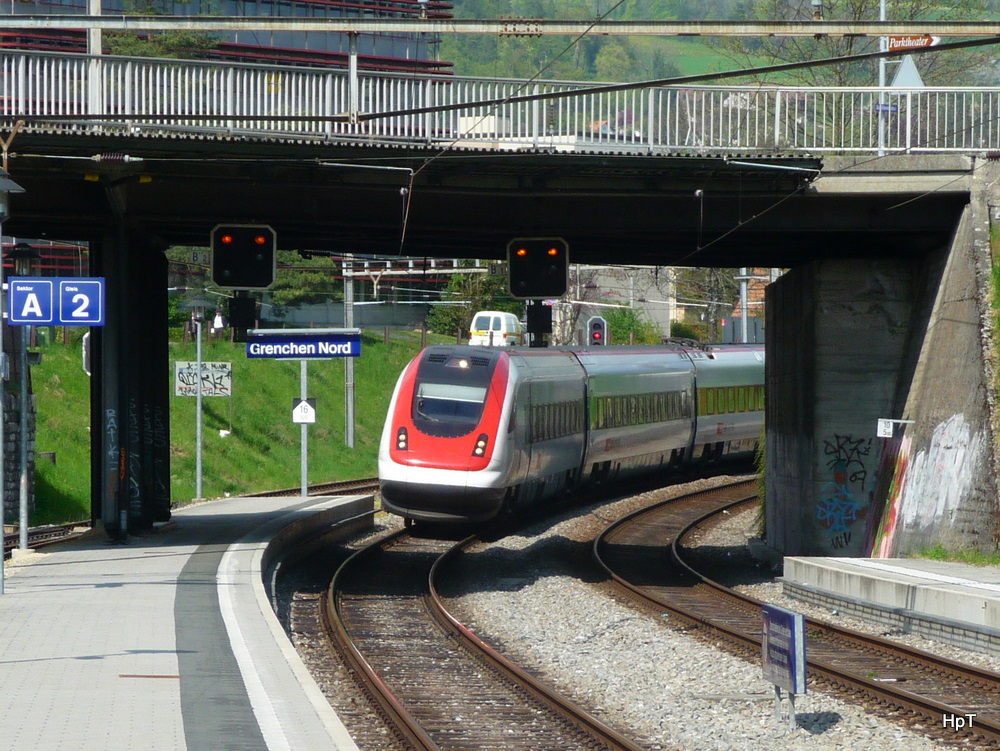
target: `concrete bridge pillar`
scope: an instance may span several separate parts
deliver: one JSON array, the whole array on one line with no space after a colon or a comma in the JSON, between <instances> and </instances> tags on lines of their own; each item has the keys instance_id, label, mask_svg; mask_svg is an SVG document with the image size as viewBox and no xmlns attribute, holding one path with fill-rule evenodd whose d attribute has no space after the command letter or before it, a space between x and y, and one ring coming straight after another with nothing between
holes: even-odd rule
<instances>
[{"instance_id":1,"label":"concrete bridge pillar","mask_svg":"<svg viewBox=\"0 0 1000 751\"><path fill-rule=\"evenodd\" d=\"M998 509L993 432L993 351L989 238L991 182L987 184L962 213L950 247L912 258L901 252L879 258L817 261L794 269L768 288L766 544L781 555L912 556L931 547L994 549ZM876 437L878 419L899 419L893 438Z\"/></svg>"},{"instance_id":2,"label":"concrete bridge pillar","mask_svg":"<svg viewBox=\"0 0 1000 751\"><path fill-rule=\"evenodd\" d=\"M92 514L94 524L103 526L111 537L123 539L130 533L149 530L153 523L170 519L169 370L167 343L167 262L161 246L143 235L120 228L90 245L94 274L105 277L107 294L107 326L92 329L91 360L92 449L91 454Z\"/></svg>"}]
</instances>

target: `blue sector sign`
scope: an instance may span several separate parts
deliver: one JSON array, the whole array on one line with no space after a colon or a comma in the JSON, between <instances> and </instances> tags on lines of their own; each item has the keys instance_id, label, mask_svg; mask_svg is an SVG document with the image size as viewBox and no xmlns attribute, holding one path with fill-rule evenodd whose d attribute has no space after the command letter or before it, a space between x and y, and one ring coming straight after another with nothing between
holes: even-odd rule
<instances>
[{"instance_id":1,"label":"blue sector sign","mask_svg":"<svg viewBox=\"0 0 1000 751\"><path fill-rule=\"evenodd\" d=\"M101 278L46 278L12 277L8 281L8 320L11 325L62 325L105 326L105 280Z\"/></svg>"},{"instance_id":2,"label":"blue sector sign","mask_svg":"<svg viewBox=\"0 0 1000 751\"><path fill-rule=\"evenodd\" d=\"M323 359L341 357L356 357L361 355L361 341L360 334L323 334L325 335L253 336L248 337L246 348L247 358L298 359Z\"/></svg>"}]
</instances>

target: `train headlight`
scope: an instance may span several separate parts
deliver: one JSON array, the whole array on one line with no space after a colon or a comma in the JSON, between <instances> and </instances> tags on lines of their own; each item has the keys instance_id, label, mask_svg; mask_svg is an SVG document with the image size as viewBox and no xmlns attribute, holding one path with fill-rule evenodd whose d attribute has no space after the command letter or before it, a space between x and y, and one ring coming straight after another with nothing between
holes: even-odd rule
<instances>
[{"instance_id":1,"label":"train headlight","mask_svg":"<svg viewBox=\"0 0 1000 751\"><path fill-rule=\"evenodd\" d=\"M476 441L475 447L473 452L473 456L480 457L484 457L488 444L488 436L485 434L480 434Z\"/></svg>"},{"instance_id":2,"label":"train headlight","mask_svg":"<svg viewBox=\"0 0 1000 751\"><path fill-rule=\"evenodd\" d=\"M408 435L406 427L400 427L397 432L396 439L396 448L399 450L404 451L408 449Z\"/></svg>"}]
</instances>

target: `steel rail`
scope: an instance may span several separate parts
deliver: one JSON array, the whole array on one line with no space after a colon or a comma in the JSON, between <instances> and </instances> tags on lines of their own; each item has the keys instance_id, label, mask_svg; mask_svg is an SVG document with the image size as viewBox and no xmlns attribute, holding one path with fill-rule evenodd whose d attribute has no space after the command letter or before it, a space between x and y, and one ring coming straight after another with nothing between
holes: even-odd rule
<instances>
[{"instance_id":1,"label":"steel rail","mask_svg":"<svg viewBox=\"0 0 1000 751\"><path fill-rule=\"evenodd\" d=\"M407 535L408 531L404 529L390 534L373 543L358 550L339 566L326 592L324 606L321 610L328 629L341 652L359 678L366 693L373 698L394 727L417 749L424 751L442 751L387 685L376 670L355 645L341 616L335 594L338 590L338 585L348 568L370 552Z\"/></svg>"},{"instance_id":2,"label":"steel rail","mask_svg":"<svg viewBox=\"0 0 1000 751\"><path fill-rule=\"evenodd\" d=\"M684 620L714 632L742 650L749 652L760 650L762 641L758 635L720 621L713 617L673 603L629 582L612 570L601 557L601 550L611 532L659 508L681 500L691 500L701 493L694 493L649 506L626 516L611 525L595 539L593 549L595 558L612 579L636 599L669 610ZM965 715L962 710L901 688L898 684L881 682L845 670L807 655L807 668L812 676L881 704L888 703L940 723L944 715ZM900 656L942 671L960 671L967 679L992 684L1000 683L1000 675L911 648L806 617L807 631L813 636L823 632L836 639L845 640L862 647ZM753 502L750 497L725 503L689 522L677 531L670 543L671 559L687 576L692 577L716 596L727 598L735 606L744 609L761 607L761 601L738 593L703 575L685 561L679 550L686 535L708 519L730 509ZM995 741L1000 740L1000 727L987 717L977 716L976 725L970 732Z\"/></svg>"},{"instance_id":3,"label":"steel rail","mask_svg":"<svg viewBox=\"0 0 1000 751\"><path fill-rule=\"evenodd\" d=\"M886 697L906 709L914 711L940 723L945 715L960 716L966 714L963 710L904 689L897 684L881 682L843 670L826 662L811 658L807 655L807 669L835 684L845 685L875 701L884 702ZM814 633L823 632L856 644L863 648L874 648L896 654L917 662L951 673L958 671L966 678L994 684L1000 683L1000 675L992 671L982 669L842 627L805 617L806 630ZM685 561L679 550L683 541L694 529L722 512L753 501L737 501L703 515L689 524L678 533L671 544L671 555L676 563L707 586L724 595L760 607L763 601L739 593L701 574ZM1000 741L1000 724L988 717L977 716L975 732L987 735L993 742ZM760 646L760 640L754 640L754 644Z\"/></svg>"},{"instance_id":4,"label":"steel rail","mask_svg":"<svg viewBox=\"0 0 1000 751\"><path fill-rule=\"evenodd\" d=\"M431 613L442 627L455 635L472 650L485 656L503 671L513 676L537 698L553 708L575 724L585 727L592 734L613 749L625 751L644 751L641 747L611 728L553 689L547 686L482 640L450 613L435 583L442 568L466 548L479 541L478 537L473 535L461 541L443 555L432 565L428 578L429 595L428 604Z\"/></svg>"},{"instance_id":5,"label":"steel rail","mask_svg":"<svg viewBox=\"0 0 1000 751\"><path fill-rule=\"evenodd\" d=\"M308 487L308 496L323 495L337 495L373 492L378 491L378 478L361 478L354 480L348 480L314 484ZM246 494L246 497L272 497L295 496L301 495L301 487L272 490Z\"/></svg>"},{"instance_id":6,"label":"steel rail","mask_svg":"<svg viewBox=\"0 0 1000 751\"><path fill-rule=\"evenodd\" d=\"M482 641L449 612L437 587L437 580L447 562L451 562L462 549L478 541L478 537L470 536L437 554L429 566L421 610L425 617L433 617L453 649L458 645L472 656L476 665L475 672L480 673L485 665L489 665L502 682L516 688L515 695L530 696L553 712L553 716L589 739L587 747L604 748L614 751L643 751L641 748L548 687ZM377 667L366 657L354 642L342 611L341 596L350 569L364 564L362 556L392 547L411 536L408 529L402 529L384 537L353 554L338 569L327 591L323 614L333 639L363 685L364 691L375 701L394 727L418 748L437 748L435 740L421 726L422 720L414 715L403 700L382 678ZM411 624L404 630L412 630L415 625ZM541 711L537 705L531 712Z\"/></svg>"},{"instance_id":7,"label":"steel rail","mask_svg":"<svg viewBox=\"0 0 1000 751\"><path fill-rule=\"evenodd\" d=\"M72 523L61 525L49 525L28 530L28 548L34 550L56 543L76 538L83 534L79 529L83 527L89 528L89 524L77 523ZM15 533L3 535L3 551L4 559L10 558L13 551L18 547L19 539L19 534Z\"/></svg>"}]
</instances>

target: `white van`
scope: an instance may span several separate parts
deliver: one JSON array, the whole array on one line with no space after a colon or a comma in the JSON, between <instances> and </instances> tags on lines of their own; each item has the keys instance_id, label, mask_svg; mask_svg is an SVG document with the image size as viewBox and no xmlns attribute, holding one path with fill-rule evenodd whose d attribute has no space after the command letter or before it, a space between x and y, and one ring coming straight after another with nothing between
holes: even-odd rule
<instances>
[{"instance_id":1,"label":"white van","mask_svg":"<svg viewBox=\"0 0 1000 751\"><path fill-rule=\"evenodd\" d=\"M519 345L524 343L524 330L516 315L507 312L495 311L479 311L473 318L470 333L469 344L483 346L502 346Z\"/></svg>"}]
</instances>

